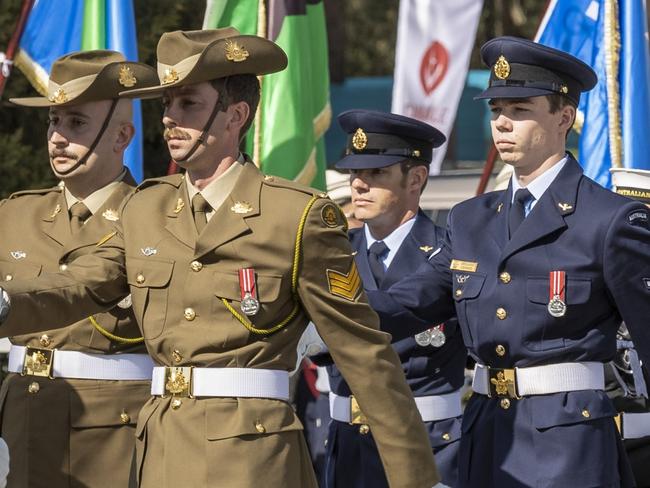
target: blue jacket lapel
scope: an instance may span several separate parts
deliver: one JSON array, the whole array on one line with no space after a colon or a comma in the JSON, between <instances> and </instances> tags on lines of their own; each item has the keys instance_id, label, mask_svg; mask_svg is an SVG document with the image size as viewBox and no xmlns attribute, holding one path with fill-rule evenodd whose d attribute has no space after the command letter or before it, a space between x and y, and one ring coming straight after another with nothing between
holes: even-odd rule
<instances>
[{"instance_id":1,"label":"blue jacket lapel","mask_svg":"<svg viewBox=\"0 0 650 488\"><path fill-rule=\"evenodd\" d=\"M578 185L583 175L582 169L571 155L564 167L508 242L503 250L500 261L502 262L517 251L542 238L567 227L564 217L575 211Z\"/></svg>"}]
</instances>

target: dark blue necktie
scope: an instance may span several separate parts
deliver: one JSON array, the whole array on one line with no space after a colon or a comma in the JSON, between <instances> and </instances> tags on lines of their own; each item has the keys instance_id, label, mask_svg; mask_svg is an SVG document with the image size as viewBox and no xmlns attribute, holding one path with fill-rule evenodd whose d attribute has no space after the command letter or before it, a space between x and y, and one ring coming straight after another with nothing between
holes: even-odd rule
<instances>
[{"instance_id":1,"label":"dark blue necktie","mask_svg":"<svg viewBox=\"0 0 650 488\"><path fill-rule=\"evenodd\" d=\"M375 241L370 247L368 251L368 256L369 264L377 285L380 285L384 277L385 271L382 259L389 250L389 249L383 241Z\"/></svg>"},{"instance_id":2,"label":"dark blue necktie","mask_svg":"<svg viewBox=\"0 0 650 488\"><path fill-rule=\"evenodd\" d=\"M521 188L516 191L513 203L510 210L509 219L509 232L511 238L525 218L525 206L533 197L527 188Z\"/></svg>"}]
</instances>

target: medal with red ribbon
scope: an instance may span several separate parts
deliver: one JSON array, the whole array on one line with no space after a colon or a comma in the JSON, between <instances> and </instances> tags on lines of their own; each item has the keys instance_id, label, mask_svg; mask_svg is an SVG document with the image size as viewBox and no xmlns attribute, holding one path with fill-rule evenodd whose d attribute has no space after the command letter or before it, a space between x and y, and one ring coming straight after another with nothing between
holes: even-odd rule
<instances>
[{"instance_id":1,"label":"medal with red ribbon","mask_svg":"<svg viewBox=\"0 0 650 488\"><path fill-rule=\"evenodd\" d=\"M561 317L565 315L567 308L565 296L566 280L566 271L551 271L549 278L550 285L549 288L549 302L547 308L550 315L554 317Z\"/></svg>"},{"instance_id":2,"label":"medal with red ribbon","mask_svg":"<svg viewBox=\"0 0 650 488\"><path fill-rule=\"evenodd\" d=\"M239 270L239 280L241 295L241 309L243 313L251 317L259 312L260 304L257 298L257 291L255 279L255 272L254 268L243 268Z\"/></svg>"}]
</instances>

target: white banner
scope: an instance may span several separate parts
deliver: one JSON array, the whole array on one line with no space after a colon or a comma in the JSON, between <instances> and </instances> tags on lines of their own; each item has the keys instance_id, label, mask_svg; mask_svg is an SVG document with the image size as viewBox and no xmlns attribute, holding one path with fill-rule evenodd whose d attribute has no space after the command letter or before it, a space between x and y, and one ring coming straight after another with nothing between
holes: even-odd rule
<instances>
[{"instance_id":1,"label":"white banner","mask_svg":"<svg viewBox=\"0 0 650 488\"><path fill-rule=\"evenodd\" d=\"M475 40L483 0L401 0L399 14L392 107L392 112L414 118L429 123L449 137L453 126L459 101L465 84L471 51ZM438 174L446 149L446 144L434 150L430 173Z\"/></svg>"}]
</instances>

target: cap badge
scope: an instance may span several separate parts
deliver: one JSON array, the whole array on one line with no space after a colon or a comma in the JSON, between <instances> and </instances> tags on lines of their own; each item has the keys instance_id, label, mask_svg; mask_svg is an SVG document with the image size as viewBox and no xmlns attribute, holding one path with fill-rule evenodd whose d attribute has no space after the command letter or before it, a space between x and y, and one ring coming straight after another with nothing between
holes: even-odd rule
<instances>
[{"instance_id":1,"label":"cap badge","mask_svg":"<svg viewBox=\"0 0 650 488\"><path fill-rule=\"evenodd\" d=\"M178 81L179 77L178 73L172 68L168 68L164 70L162 82L163 85L166 84L172 83L176 81Z\"/></svg>"},{"instance_id":2,"label":"cap badge","mask_svg":"<svg viewBox=\"0 0 650 488\"><path fill-rule=\"evenodd\" d=\"M121 85L127 87L131 87L133 86L138 82L133 72L130 67L126 65L121 65L119 72L119 78L118 80Z\"/></svg>"},{"instance_id":3,"label":"cap badge","mask_svg":"<svg viewBox=\"0 0 650 488\"><path fill-rule=\"evenodd\" d=\"M244 47L239 45L236 41L226 40L225 48L226 58L227 60L235 62L241 62L246 60L249 56L248 51Z\"/></svg>"},{"instance_id":4,"label":"cap badge","mask_svg":"<svg viewBox=\"0 0 650 488\"><path fill-rule=\"evenodd\" d=\"M567 94L568 92L568 87L564 84L560 86L560 92L563 94Z\"/></svg>"},{"instance_id":5,"label":"cap badge","mask_svg":"<svg viewBox=\"0 0 650 488\"><path fill-rule=\"evenodd\" d=\"M232 206L230 210L235 213L238 214L244 214L252 212L253 209L251 204L247 202L238 201Z\"/></svg>"},{"instance_id":6,"label":"cap badge","mask_svg":"<svg viewBox=\"0 0 650 488\"><path fill-rule=\"evenodd\" d=\"M68 99L67 95L63 89L59 88L49 97L49 101L55 103L59 104L68 101Z\"/></svg>"},{"instance_id":7,"label":"cap badge","mask_svg":"<svg viewBox=\"0 0 650 488\"><path fill-rule=\"evenodd\" d=\"M114 209L107 209L102 213L102 217L110 221L118 221L119 217L118 212Z\"/></svg>"},{"instance_id":8,"label":"cap badge","mask_svg":"<svg viewBox=\"0 0 650 488\"><path fill-rule=\"evenodd\" d=\"M368 140L366 133L364 132L362 128L358 128L355 133L352 139L352 143L354 148L358 151L360 151L366 148Z\"/></svg>"},{"instance_id":9,"label":"cap badge","mask_svg":"<svg viewBox=\"0 0 650 488\"><path fill-rule=\"evenodd\" d=\"M494 73L497 78L502 79L507 79L510 74L510 65L506 59L502 54L498 59L494 66Z\"/></svg>"}]
</instances>

